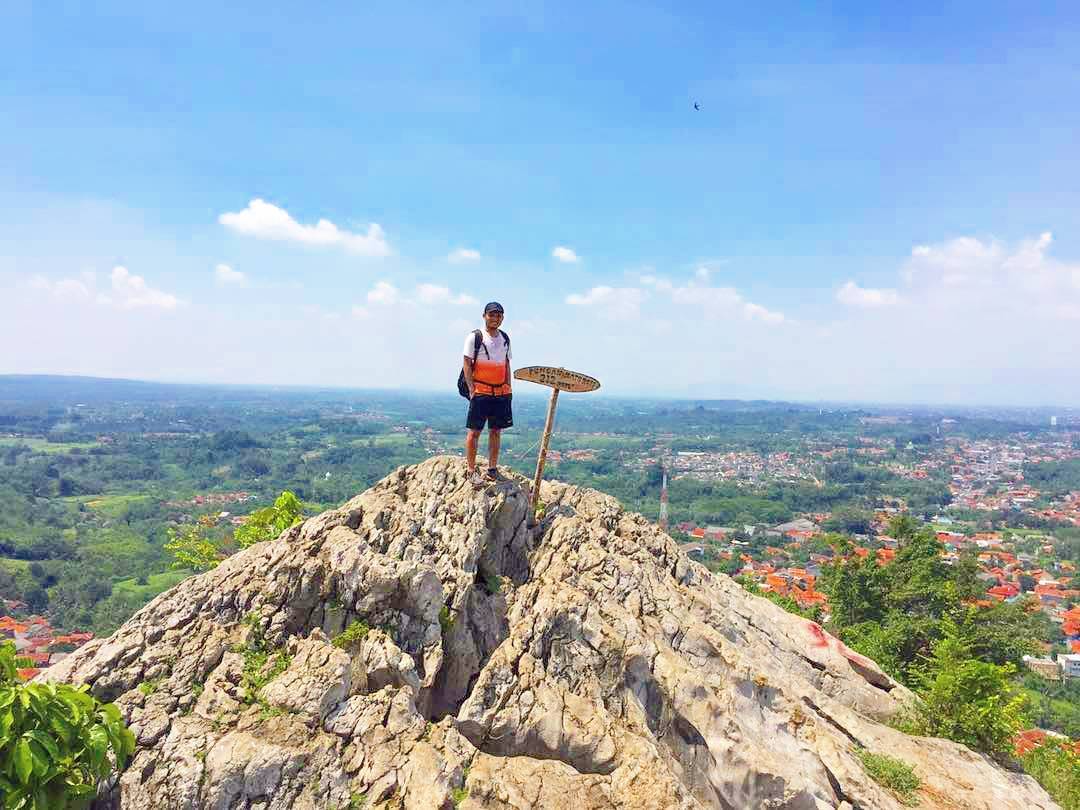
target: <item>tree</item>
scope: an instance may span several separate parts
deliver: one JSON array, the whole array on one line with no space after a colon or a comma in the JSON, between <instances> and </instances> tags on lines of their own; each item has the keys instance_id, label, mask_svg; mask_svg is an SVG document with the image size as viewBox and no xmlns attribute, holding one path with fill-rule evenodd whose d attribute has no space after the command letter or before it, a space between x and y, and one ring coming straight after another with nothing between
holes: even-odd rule
<instances>
[{"instance_id":1,"label":"tree","mask_svg":"<svg viewBox=\"0 0 1080 810\"><path fill-rule=\"evenodd\" d=\"M889 522L888 529L888 536L892 537L901 541L911 539L919 529L920 525L916 519L907 514L899 514L892 517Z\"/></svg>"},{"instance_id":2,"label":"tree","mask_svg":"<svg viewBox=\"0 0 1080 810\"><path fill-rule=\"evenodd\" d=\"M888 591L887 573L885 568L877 565L876 560L869 556L863 560L857 557L841 559L825 568L823 575L823 587L828 594L832 615L831 624L840 629L870 621L880 622L884 617L885 598Z\"/></svg>"},{"instance_id":3,"label":"tree","mask_svg":"<svg viewBox=\"0 0 1080 810\"><path fill-rule=\"evenodd\" d=\"M249 516L246 523L237 529L234 536L240 548L246 548L255 543L276 538L286 529L301 522L303 518L303 505L293 492L286 490L281 493L272 506L256 511Z\"/></svg>"},{"instance_id":4,"label":"tree","mask_svg":"<svg viewBox=\"0 0 1080 810\"><path fill-rule=\"evenodd\" d=\"M215 568L225 556L219 544L207 536L207 532L214 524L213 518L204 516L195 523L167 529L168 541L163 548L174 557L173 567L203 572Z\"/></svg>"},{"instance_id":5,"label":"tree","mask_svg":"<svg viewBox=\"0 0 1080 810\"><path fill-rule=\"evenodd\" d=\"M975 659L956 625L950 621L945 621L944 636L933 645L933 653L913 674L919 700L905 730L919 734L949 738L984 753L1008 755L1012 753L1012 739L1028 722L1026 697L1015 689L1010 681L1016 670L1012 665L1001 666Z\"/></svg>"},{"instance_id":6,"label":"tree","mask_svg":"<svg viewBox=\"0 0 1080 810\"><path fill-rule=\"evenodd\" d=\"M826 530L832 532L858 534L870 534L872 529L873 514L865 510L850 508L838 509L823 525Z\"/></svg>"},{"instance_id":7,"label":"tree","mask_svg":"<svg viewBox=\"0 0 1080 810\"><path fill-rule=\"evenodd\" d=\"M1023 602L997 603L988 608L969 607L959 614L958 623L960 631L974 656L982 660L997 664L1013 664L1019 668L1025 655L1034 655L1037 651L1036 639L1046 635L1043 623L1050 623L1046 615L1040 612L1029 612Z\"/></svg>"},{"instance_id":8,"label":"tree","mask_svg":"<svg viewBox=\"0 0 1080 810\"><path fill-rule=\"evenodd\" d=\"M67 808L85 808L96 793L98 782L108 776L115 767L122 768L134 750L135 738L123 723L119 710L112 704L102 704L88 692L88 687L75 688L65 684L22 682L16 670L20 663L13 642L0 642L0 804L9 810L63 810Z\"/></svg>"}]
</instances>

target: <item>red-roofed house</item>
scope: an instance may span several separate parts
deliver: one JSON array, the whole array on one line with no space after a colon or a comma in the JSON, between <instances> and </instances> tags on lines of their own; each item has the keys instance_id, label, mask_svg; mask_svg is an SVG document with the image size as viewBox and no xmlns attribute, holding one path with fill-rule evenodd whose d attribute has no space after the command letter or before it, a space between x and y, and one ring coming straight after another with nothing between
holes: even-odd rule
<instances>
[{"instance_id":1,"label":"red-roofed house","mask_svg":"<svg viewBox=\"0 0 1080 810\"><path fill-rule=\"evenodd\" d=\"M988 589L987 593L992 596L1003 600L1010 599L1019 595L1020 592L1018 587L1010 583L993 586Z\"/></svg>"}]
</instances>

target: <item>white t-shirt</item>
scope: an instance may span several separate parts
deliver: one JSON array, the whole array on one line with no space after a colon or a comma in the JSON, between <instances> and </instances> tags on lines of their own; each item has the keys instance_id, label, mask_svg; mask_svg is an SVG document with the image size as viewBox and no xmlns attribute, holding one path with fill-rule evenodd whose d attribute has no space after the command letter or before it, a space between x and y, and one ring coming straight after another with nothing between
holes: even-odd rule
<instances>
[{"instance_id":1,"label":"white t-shirt","mask_svg":"<svg viewBox=\"0 0 1080 810\"><path fill-rule=\"evenodd\" d=\"M486 329L482 329L483 344L477 354L474 369L474 381L497 385L506 383L506 363L508 359L512 359L512 354L501 334L497 332L495 336L489 335ZM469 332L465 339L463 355L472 360L474 348L474 332Z\"/></svg>"}]
</instances>

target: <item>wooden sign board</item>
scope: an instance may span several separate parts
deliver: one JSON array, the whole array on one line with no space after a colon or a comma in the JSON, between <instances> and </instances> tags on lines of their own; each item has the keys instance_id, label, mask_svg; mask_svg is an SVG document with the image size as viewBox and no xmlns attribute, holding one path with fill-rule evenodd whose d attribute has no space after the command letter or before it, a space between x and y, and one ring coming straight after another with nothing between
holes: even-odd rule
<instances>
[{"instance_id":1,"label":"wooden sign board","mask_svg":"<svg viewBox=\"0 0 1080 810\"><path fill-rule=\"evenodd\" d=\"M520 368L514 372L514 378L548 386L559 390L571 392L583 392L594 391L600 387L599 381L587 375L561 368L538 366Z\"/></svg>"},{"instance_id":2,"label":"wooden sign board","mask_svg":"<svg viewBox=\"0 0 1080 810\"><path fill-rule=\"evenodd\" d=\"M598 389L601 385L595 378L563 368L532 366L519 369L514 373L514 378L548 386L553 388L547 412L544 429L541 439L536 471L530 497L530 525L534 524L539 498L539 492L549 444L553 429L555 412L560 391L577 392L586 392Z\"/></svg>"}]
</instances>

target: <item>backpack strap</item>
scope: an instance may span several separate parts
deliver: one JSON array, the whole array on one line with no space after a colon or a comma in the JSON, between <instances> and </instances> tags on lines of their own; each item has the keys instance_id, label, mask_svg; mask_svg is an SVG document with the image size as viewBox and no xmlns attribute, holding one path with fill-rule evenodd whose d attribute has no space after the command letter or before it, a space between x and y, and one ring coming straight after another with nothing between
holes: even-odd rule
<instances>
[{"instance_id":1,"label":"backpack strap","mask_svg":"<svg viewBox=\"0 0 1080 810\"><path fill-rule=\"evenodd\" d=\"M485 355L490 356L486 348L483 344L483 340L481 330L477 329L473 331L474 339L474 343L473 364L475 364L480 348L484 348Z\"/></svg>"},{"instance_id":2,"label":"backpack strap","mask_svg":"<svg viewBox=\"0 0 1080 810\"><path fill-rule=\"evenodd\" d=\"M505 351L504 360L505 372L504 385L508 385L510 376L509 370L510 368L510 339L508 335L500 329L499 331L504 340Z\"/></svg>"}]
</instances>

